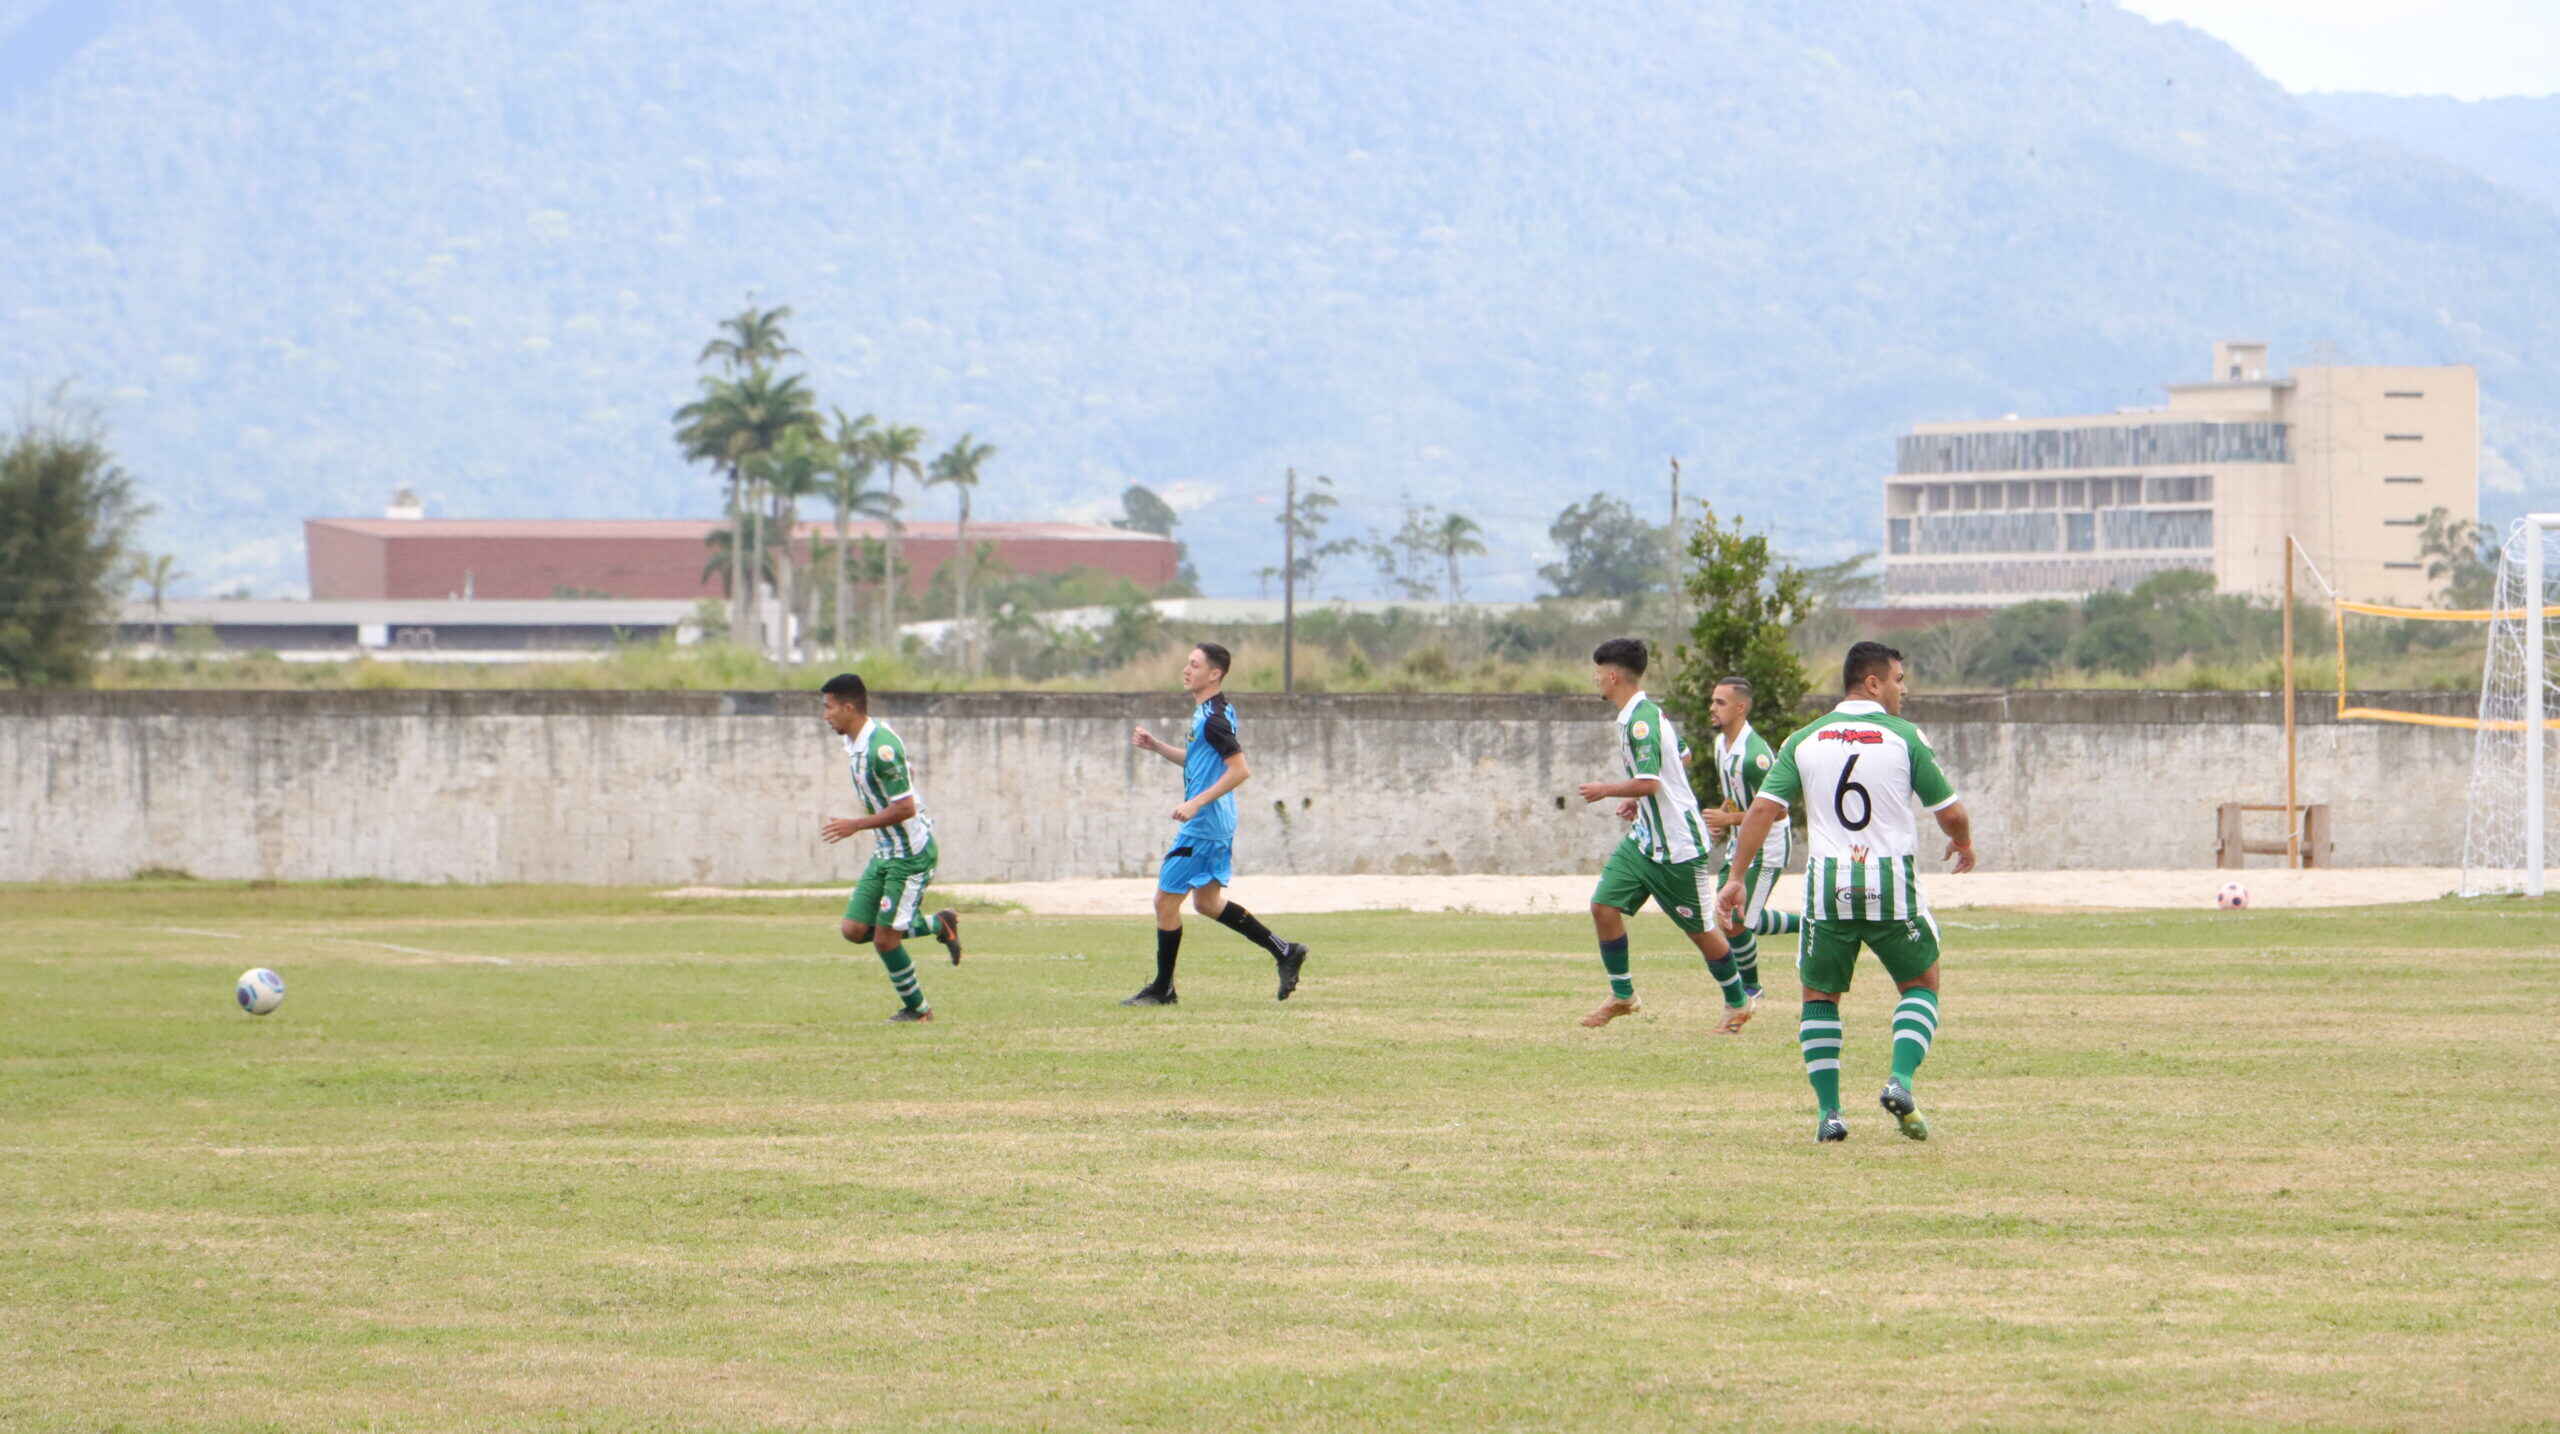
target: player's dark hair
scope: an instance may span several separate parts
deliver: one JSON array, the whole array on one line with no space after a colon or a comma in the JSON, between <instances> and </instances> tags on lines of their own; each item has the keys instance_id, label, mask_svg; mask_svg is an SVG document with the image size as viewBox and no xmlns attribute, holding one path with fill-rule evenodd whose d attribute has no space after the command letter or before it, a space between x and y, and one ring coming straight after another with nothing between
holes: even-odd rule
<instances>
[{"instance_id":1,"label":"player's dark hair","mask_svg":"<svg viewBox=\"0 0 2560 1434\"><path fill-rule=\"evenodd\" d=\"M1639 639L1621 637L1603 641L1593 651L1592 658L1593 664L1616 666L1634 676L1643 676L1649 661L1646 645Z\"/></svg>"},{"instance_id":2,"label":"player's dark hair","mask_svg":"<svg viewBox=\"0 0 2560 1434\"><path fill-rule=\"evenodd\" d=\"M1224 676L1229 673L1231 666L1231 653L1225 646L1211 642L1195 643L1195 649Z\"/></svg>"},{"instance_id":3,"label":"player's dark hair","mask_svg":"<svg viewBox=\"0 0 2560 1434\"><path fill-rule=\"evenodd\" d=\"M1903 653L1882 643L1870 640L1863 640L1851 645L1846 655L1843 668L1843 690L1855 689L1870 673L1889 673L1891 664L1903 660Z\"/></svg>"},{"instance_id":4,"label":"player's dark hair","mask_svg":"<svg viewBox=\"0 0 2560 1434\"><path fill-rule=\"evenodd\" d=\"M862 678L852 673L840 673L827 680L820 690L823 694L849 700L867 708L867 688Z\"/></svg>"},{"instance_id":5,"label":"player's dark hair","mask_svg":"<svg viewBox=\"0 0 2560 1434\"><path fill-rule=\"evenodd\" d=\"M1734 689L1746 700L1752 700L1755 696L1754 686L1746 676L1734 675L1719 679L1713 686L1720 687L1728 687Z\"/></svg>"}]
</instances>

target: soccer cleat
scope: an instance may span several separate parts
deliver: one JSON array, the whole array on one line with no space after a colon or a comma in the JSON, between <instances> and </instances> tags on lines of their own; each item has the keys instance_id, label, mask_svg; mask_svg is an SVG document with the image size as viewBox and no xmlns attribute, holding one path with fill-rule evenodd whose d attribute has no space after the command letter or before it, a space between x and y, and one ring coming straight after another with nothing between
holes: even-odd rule
<instances>
[{"instance_id":1,"label":"soccer cleat","mask_svg":"<svg viewBox=\"0 0 2560 1434\"><path fill-rule=\"evenodd\" d=\"M1308 956L1308 949L1303 943L1289 942L1275 959L1278 977L1276 1000L1286 1001L1298 986L1301 970Z\"/></svg>"},{"instance_id":2,"label":"soccer cleat","mask_svg":"<svg viewBox=\"0 0 2560 1434\"><path fill-rule=\"evenodd\" d=\"M949 908L934 913L933 922L934 937L946 950L953 965L959 965L964 955L958 935L959 923L957 913Z\"/></svg>"},{"instance_id":3,"label":"soccer cleat","mask_svg":"<svg viewBox=\"0 0 2560 1434\"><path fill-rule=\"evenodd\" d=\"M919 1009L910 1009L902 1008L887 1019L891 1023L908 1023L931 1022L934 1018L929 1008Z\"/></svg>"},{"instance_id":4,"label":"soccer cleat","mask_svg":"<svg viewBox=\"0 0 2560 1434\"><path fill-rule=\"evenodd\" d=\"M1640 1003L1632 997L1624 999L1613 998L1603 1003L1581 1019L1582 1026L1593 1028L1604 1026L1616 1018L1640 1011Z\"/></svg>"},{"instance_id":5,"label":"soccer cleat","mask_svg":"<svg viewBox=\"0 0 2560 1434\"><path fill-rule=\"evenodd\" d=\"M1849 1137L1845 1122L1838 1112L1824 1112L1819 1123L1817 1134L1817 1143L1844 1142Z\"/></svg>"},{"instance_id":6,"label":"soccer cleat","mask_svg":"<svg viewBox=\"0 0 2560 1434\"><path fill-rule=\"evenodd\" d=\"M1881 1092L1879 1100L1882 1107L1896 1118L1902 1134L1913 1140L1926 1141L1930 1129L1925 1117L1917 1111L1916 1102L1907 1088L1898 1080L1889 1080Z\"/></svg>"},{"instance_id":7,"label":"soccer cleat","mask_svg":"<svg viewBox=\"0 0 2560 1434\"><path fill-rule=\"evenodd\" d=\"M1727 1008L1718 1029L1721 1034L1738 1034L1756 1012L1756 996L1746 995L1744 1004Z\"/></svg>"},{"instance_id":8,"label":"soccer cleat","mask_svg":"<svg viewBox=\"0 0 2560 1434\"><path fill-rule=\"evenodd\" d=\"M1178 1004L1178 993L1171 990L1160 991L1151 986L1118 1003L1126 1007L1172 1006Z\"/></svg>"}]
</instances>

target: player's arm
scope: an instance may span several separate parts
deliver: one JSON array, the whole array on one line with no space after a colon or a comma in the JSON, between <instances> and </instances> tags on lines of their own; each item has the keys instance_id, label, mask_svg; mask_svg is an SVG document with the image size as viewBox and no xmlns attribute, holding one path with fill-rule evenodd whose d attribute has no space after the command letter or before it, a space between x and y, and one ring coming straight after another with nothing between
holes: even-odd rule
<instances>
[{"instance_id":1,"label":"player's arm","mask_svg":"<svg viewBox=\"0 0 2560 1434\"><path fill-rule=\"evenodd\" d=\"M1959 874L1972 870L1977 865L1971 837L1969 818L1951 782L1935 760L1934 751L1915 727L1911 753L1911 781L1914 796L1929 810L1950 841L1945 855L1954 861L1953 871Z\"/></svg>"},{"instance_id":2,"label":"player's arm","mask_svg":"<svg viewBox=\"0 0 2560 1434\"><path fill-rule=\"evenodd\" d=\"M860 832L896 825L916 816L917 806L914 794L908 793L893 800L880 812L858 818L836 818L822 825L822 839L830 845Z\"/></svg>"},{"instance_id":3,"label":"player's arm","mask_svg":"<svg viewBox=\"0 0 2560 1434\"><path fill-rule=\"evenodd\" d=\"M1641 799L1658 795L1663 790L1659 776L1662 759L1660 733L1656 731L1628 739L1634 775L1624 780L1587 782L1577 788L1578 795L1587 804L1614 798ZM1638 727L1644 726L1639 716Z\"/></svg>"},{"instance_id":4,"label":"player's arm","mask_svg":"<svg viewBox=\"0 0 2560 1434\"><path fill-rule=\"evenodd\" d=\"M1177 821L1188 821L1204 808L1244 784L1251 774L1243 753L1239 750L1226 754L1225 769L1216 782L1199 795L1184 802L1174 809L1173 816Z\"/></svg>"},{"instance_id":5,"label":"player's arm","mask_svg":"<svg viewBox=\"0 0 2560 1434\"><path fill-rule=\"evenodd\" d=\"M1152 752L1177 765L1183 762L1184 754L1178 749L1157 738L1143 726L1136 726L1132 734L1132 745L1140 750Z\"/></svg>"},{"instance_id":6,"label":"player's arm","mask_svg":"<svg viewBox=\"0 0 2560 1434\"><path fill-rule=\"evenodd\" d=\"M1763 791L1751 801L1751 809L1743 813L1742 829L1733 833L1733 855L1728 860L1735 874L1714 902L1731 912L1740 912L1743 907L1743 871L1758 860L1761 843L1769 839L1769 828L1787 819L1787 799Z\"/></svg>"}]
</instances>

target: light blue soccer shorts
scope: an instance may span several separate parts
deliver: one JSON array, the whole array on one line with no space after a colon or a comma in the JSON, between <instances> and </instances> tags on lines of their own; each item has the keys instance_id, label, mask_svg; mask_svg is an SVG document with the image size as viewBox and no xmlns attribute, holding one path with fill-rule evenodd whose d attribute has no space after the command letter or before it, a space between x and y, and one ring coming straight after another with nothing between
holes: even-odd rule
<instances>
[{"instance_id":1,"label":"light blue soccer shorts","mask_svg":"<svg viewBox=\"0 0 2560 1434\"><path fill-rule=\"evenodd\" d=\"M1159 877L1159 889L1164 892L1185 893L1211 883L1232 885L1232 844L1184 839L1164 856Z\"/></svg>"}]
</instances>

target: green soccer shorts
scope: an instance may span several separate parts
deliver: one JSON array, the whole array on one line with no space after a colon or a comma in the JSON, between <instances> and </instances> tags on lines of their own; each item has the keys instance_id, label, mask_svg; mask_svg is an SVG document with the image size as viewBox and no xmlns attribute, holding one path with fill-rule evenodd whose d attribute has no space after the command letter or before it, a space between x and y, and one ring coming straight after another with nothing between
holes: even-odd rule
<instances>
[{"instance_id":1,"label":"green soccer shorts","mask_svg":"<svg viewBox=\"0 0 2560 1434\"><path fill-rule=\"evenodd\" d=\"M1744 904L1738 918L1739 924L1745 932L1754 929L1771 896L1784 878L1783 864L1756 862L1743 871ZM1719 893L1732 878L1732 866L1728 863L1719 867L1715 880L1715 892ZM1715 897L1712 893L1709 900L1712 906Z\"/></svg>"},{"instance_id":2,"label":"green soccer shorts","mask_svg":"<svg viewBox=\"0 0 2560 1434\"><path fill-rule=\"evenodd\" d=\"M1807 920L1803 923L1797 969L1805 988L1839 994L1849 991L1860 947L1873 951L1897 986L1918 979L1936 964L1940 956L1938 928L1926 913L1908 920Z\"/></svg>"},{"instance_id":3,"label":"green soccer shorts","mask_svg":"<svg viewBox=\"0 0 2560 1434\"><path fill-rule=\"evenodd\" d=\"M1658 862L1646 856L1630 841L1622 841L1608 859L1591 898L1592 903L1632 914L1642 909L1649 897L1659 903L1665 915L1684 932L1694 935L1707 928L1708 906L1701 900L1698 883L1704 859L1683 862Z\"/></svg>"},{"instance_id":4,"label":"green soccer shorts","mask_svg":"<svg viewBox=\"0 0 2560 1434\"><path fill-rule=\"evenodd\" d=\"M903 857L874 854L852 890L844 912L845 921L874 926L891 925L902 931L912 930L938 862L938 842L929 842L919 854Z\"/></svg>"}]
</instances>

